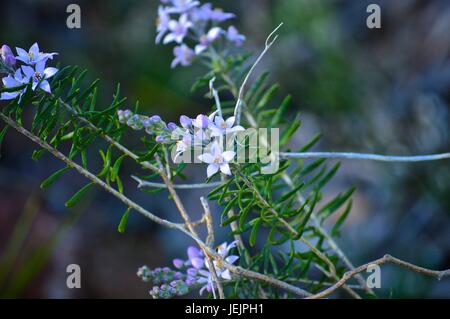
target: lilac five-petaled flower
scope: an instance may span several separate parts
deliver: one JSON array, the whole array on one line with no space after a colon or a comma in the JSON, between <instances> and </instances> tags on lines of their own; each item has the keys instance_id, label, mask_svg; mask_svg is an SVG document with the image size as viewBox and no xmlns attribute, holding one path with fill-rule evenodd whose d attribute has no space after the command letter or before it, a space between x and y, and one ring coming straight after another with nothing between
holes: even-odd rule
<instances>
[{"instance_id":1,"label":"lilac five-petaled flower","mask_svg":"<svg viewBox=\"0 0 450 319\"><path fill-rule=\"evenodd\" d=\"M195 0L171 0L173 7L172 7L168 10L172 13L182 13L188 11L197 6L201 3L200 2Z\"/></svg>"},{"instance_id":2,"label":"lilac five-petaled flower","mask_svg":"<svg viewBox=\"0 0 450 319\"><path fill-rule=\"evenodd\" d=\"M188 18L188 14L182 14L179 19L177 22L177 20L173 20L169 21L168 27L170 31L165 37L163 43L166 44L174 41L180 45L183 41L188 32L189 28L191 28L193 24L192 23Z\"/></svg>"},{"instance_id":3,"label":"lilac five-petaled flower","mask_svg":"<svg viewBox=\"0 0 450 319\"><path fill-rule=\"evenodd\" d=\"M28 65L33 65L39 62L48 60L49 59L53 59L53 56L57 54L58 53L45 53L41 52L37 43L34 43L31 47L28 52L21 48L16 48L18 56L17 55L16 59L19 60Z\"/></svg>"},{"instance_id":4,"label":"lilac five-petaled flower","mask_svg":"<svg viewBox=\"0 0 450 319\"><path fill-rule=\"evenodd\" d=\"M227 151L223 152L219 144L215 140L212 144L210 148L210 153L206 153L199 155L198 159L203 162L209 164L207 168L207 174L208 178L214 175L220 170L223 174L230 175L232 174L229 164L234 158L236 154L234 151Z\"/></svg>"},{"instance_id":5,"label":"lilac five-petaled flower","mask_svg":"<svg viewBox=\"0 0 450 319\"><path fill-rule=\"evenodd\" d=\"M173 61L172 62L171 67L174 68L178 65L186 66L190 65L194 57L194 51L184 44L181 45L176 47L175 47L173 51L175 57Z\"/></svg>"},{"instance_id":6,"label":"lilac five-petaled flower","mask_svg":"<svg viewBox=\"0 0 450 319\"><path fill-rule=\"evenodd\" d=\"M54 76L58 71L58 69L51 67L46 68L46 60L41 60L40 62L36 63L35 68L28 66L22 66L22 70L25 76L24 83L27 83L31 78L32 84L32 89L35 90L37 86L46 92L51 93L50 83L46 80Z\"/></svg>"},{"instance_id":7,"label":"lilac five-petaled flower","mask_svg":"<svg viewBox=\"0 0 450 319\"><path fill-rule=\"evenodd\" d=\"M201 53L207 49L209 45L218 39L221 35L223 31L222 29L218 27L213 27L215 28L210 29L207 34L201 36L199 41L200 41L198 45L196 45L195 50L195 52L197 55Z\"/></svg>"},{"instance_id":8,"label":"lilac five-petaled flower","mask_svg":"<svg viewBox=\"0 0 450 319\"><path fill-rule=\"evenodd\" d=\"M160 42L162 38L169 29L170 16L166 8L165 8L161 6L158 8L157 29L156 43L160 43Z\"/></svg>"},{"instance_id":9,"label":"lilac five-petaled flower","mask_svg":"<svg viewBox=\"0 0 450 319\"><path fill-rule=\"evenodd\" d=\"M233 133L246 130L241 126L233 126L235 122L235 117L231 117L226 120L222 119L224 118L220 116L215 116L214 121L211 123L210 127L212 136L220 136Z\"/></svg>"},{"instance_id":10,"label":"lilac five-petaled flower","mask_svg":"<svg viewBox=\"0 0 450 319\"><path fill-rule=\"evenodd\" d=\"M227 31L226 36L229 41L233 43L237 46L241 46L246 39L246 37L238 32L238 31L234 26L230 26Z\"/></svg>"}]
</instances>

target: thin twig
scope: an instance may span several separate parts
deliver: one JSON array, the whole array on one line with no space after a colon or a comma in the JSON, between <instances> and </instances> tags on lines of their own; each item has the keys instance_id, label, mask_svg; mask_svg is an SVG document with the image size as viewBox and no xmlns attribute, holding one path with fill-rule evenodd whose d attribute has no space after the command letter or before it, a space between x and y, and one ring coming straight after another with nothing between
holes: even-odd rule
<instances>
[{"instance_id":1,"label":"thin twig","mask_svg":"<svg viewBox=\"0 0 450 319\"><path fill-rule=\"evenodd\" d=\"M206 245L212 248L214 245L215 239L212 216L209 205L207 201L204 197L200 197L200 200L204 210L204 219L206 223L207 231L208 235L206 241Z\"/></svg>"},{"instance_id":2,"label":"thin twig","mask_svg":"<svg viewBox=\"0 0 450 319\"><path fill-rule=\"evenodd\" d=\"M365 264L358 267L351 271L346 272L342 278L332 286L318 293L307 298L310 299L317 299L327 297L343 285L350 279L356 275L366 270L369 266L374 265L382 265L387 263L391 263L414 272L415 272L441 280L446 277L450 277L450 269L439 271L429 269L418 266L404 261L390 255L386 255L376 260Z\"/></svg>"},{"instance_id":3,"label":"thin twig","mask_svg":"<svg viewBox=\"0 0 450 319\"><path fill-rule=\"evenodd\" d=\"M241 112L242 105L244 100L244 96L245 88L253 72L256 68L267 52L275 42L279 35L274 35L281 27L284 23L280 23L280 25L271 32L267 38L265 43L265 47L252 66L243 81L240 88L235 108L234 115L238 126L240 124Z\"/></svg>"},{"instance_id":4,"label":"thin twig","mask_svg":"<svg viewBox=\"0 0 450 319\"><path fill-rule=\"evenodd\" d=\"M450 159L450 153L446 153L427 155L401 156L396 156L373 154L358 153L348 152L308 152L302 153L284 152L280 152L279 154L281 158L287 159L291 158L298 159L325 158L344 159L367 160L387 162L413 162L434 161L439 160Z\"/></svg>"},{"instance_id":5,"label":"thin twig","mask_svg":"<svg viewBox=\"0 0 450 319\"><path fill-rule=\"evenodd\" d=\"M214 76L210 81L209 83L210 93L213 98L214 98L216 104L217 112L218 110L218 114L221 118L223 116L222 111L220 99L217 91L214 86L214 83L216 79Z\"/></svg>"},{"instance_id":6,"label":"thin twig","mask_svg":"<svg viewBox=\"0 0 450 319\"><path fill-rule=\"evenodd\" d=\"M172 187L176 189L201 189L218 187L218 186L222 185L222 182L211 182L213 183L183 184L172 184ZM135 176L131 176L137 183L138 181L138 188L167 188L167 185L164 183L158 183L145 181Z\"/></svg>"},{"instance_id":7,"label":"thin twig","mask_svg":"<svg viewBox=\"0 0 450 319\"><path fill-rule=\"evenodd\" d=\"M207 230L208 236L207 234L206 245L212 249L214 245L214 233L213 222L211 213L209 205L207 201L204 197L199 197L204 210L204 217L206 222ZM211 272L212 277L213 281L216 286L219 293L219 299L225 299L225 296L222 285L219 278L213 261L210 256L207 256L208 265ZM213 285L213 292L215 289Z\"/></svg>"}]
</instances>

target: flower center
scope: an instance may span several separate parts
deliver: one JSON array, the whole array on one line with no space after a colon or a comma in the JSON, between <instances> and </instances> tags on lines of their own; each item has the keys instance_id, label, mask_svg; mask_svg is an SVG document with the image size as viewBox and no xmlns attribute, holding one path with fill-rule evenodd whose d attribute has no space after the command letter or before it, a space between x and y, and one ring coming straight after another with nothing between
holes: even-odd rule
<instances>
[{"instance_id":1,"label":"flower center","mask_svg":"<svg viewBox=\"0 0 450 319\"><path fill-rule=\"evenodd\" d=\"M214 158L213 162L216 164L221 164L222 162L222 157L219 155L218 155Z\"/></svg>"},{"instance_id":2,"label":"flower center","mask_svg":"<svg viewBox=\"0 0 450 319\"><path fill-rule=\"evenodd\" d=\"M33 52L29 52L28 55L28 56L30 59L31 60L35 59L34 58L34 53Z\"/></svg>"},{"instance_id":3,"label":"flower center","mask_svg":"<svg viewBox=\"0 0 450 319\"><path fill-rule=\"evenodd\" d=\"M34 75L34 76L39 82L42 78L42 74L38 72L37 71Z\"/></svg>"}]
</instances>

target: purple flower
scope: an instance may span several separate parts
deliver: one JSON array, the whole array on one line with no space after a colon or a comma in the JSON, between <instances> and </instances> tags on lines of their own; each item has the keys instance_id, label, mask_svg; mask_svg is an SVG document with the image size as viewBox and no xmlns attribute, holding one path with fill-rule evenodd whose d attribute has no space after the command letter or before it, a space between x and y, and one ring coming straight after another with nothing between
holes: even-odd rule
<instances>
[{"instance_id":1,"label":"purple flower","mask_svg":"<svg viewBox=\"0 0 450 319\"><path fill-rule=\"evenodd\" d=\"M194 246L190 246L187 251L188 256L190 264L196 269L200 269L204 267L204 261L203 254L198 248Z\"/></svg>"},{"instance_id":2,"label":"purple flower","mask_svg":"<svg viewBox=\"0 0 450 319\"><path fill-rule=\"evenodd\" d=\"M210 15L210 19L214 21L223 22L227 20L231 19L235 17L235 14L231 13L224 12L222 9L213 9Z\"/></svg>"},{"instance_id":3,"label":"purple flower","mask_svg":"<svg viewBox=\"0 0 450 319\"><path fill-rule=\"evenodd\" d=\"M199 155L198 159L203 162L209 164L207 168L207 176L208 178L214 175L220 170L224 174L231 175L231 171L229 166L229 162L234 158L236 154L234 151L230 151L222 152L221 148L217 142L213 142L210 149L210 153L206 153Z\"/></svg>"},{"instance_id":4,"label":"purple flower","mask_svg":"<svg viewBox=\"0 0 450 319\"><path fill-rule=\"evenodd\" d=\"M215 28L210 29L207 34L201 36L199 40L200 42L195 48L195 52L197 55L201 53L207 49L210 44L218 39L223 32L222 28L217 27L213 27Z\"/></svg>"},{"instance_id":5,"label":"purple flower","mask_svg":"<svg viewBox=\"0 0 450 319\"><path fill-rule=\"evenodd\" d=\"M192 124L192 119L184 115L183 115L181 116L180 117L180 124L181 124L183 128L189 128Z\"/></svg>"},{"instance_id":6,"label":"purple flower","mask_svg":"<svg viewBox=\"0 0 450 319\"><path fill-rule=\"evenodd\" d=\"M174 60L172 61L171 68L175 68L176 66L180 64L183 66L187 66L191 64L194 57L194 51L184 44L181 45L174 48L173 52L175 56Z\"/></svg>"},{"instance_id":7,"label":"purple flower","mask_svg":"<svg viewBox=\"0 0 450 319\"><path fill-rule=\"evenodd\" d=\"M174 264L175 268L179 269L183 268L184 264L184 261L180 259L174 259L173 262L173 266Z\"/></svg>"},{"instance_id":8,"label":"purple flower","mask_svg":"<svg viewBox=\"0 0 450 319\"><path fill-rule=\"evenodd\" d=\"M237 46L241 46L246 39L246 37L238 32L238 31L234 26L230 26L227 31L226 36L229 41L233 43Z\"/></svg>"},{"instance_id":9,"label":"purple flower","mask_svg":"<svg viewBox=\"0 0 450 319\"><path fill-rule=\"evenodd\" d=\"M209 127L210 121L208 117L202 114L200 114L192 121L192 125L197 128L200 129L205 129Z\"/></svg>"},{"instance_id":10,"label":"purple flower","mask_svg":"<svg viewBox=\"0 0 450 319\"><path fill-rule=\"evenodd\" d=\"M162 38L169 29L170 16L166 8L160 6L158 9L157 28L157 32L156 43L159 44Z\"/></svg>"},{"instance_id":11,"label":"purple flower","mask_svg":"<svg viewBox=\"0 0 450 319\"><path fill-rule=\"evenodd\" d=\"M178 127L175 123L171 122L170 121L167 125L167 129L171 130L172 131L178 128Z\"/></svg>"},{"instance_id":12,"label":"purple flower","mask_svg":"<svg viewBox=\"0 0 450 319\"><path fill-rule=\"evenodd\" d=\"M162 121L161 117L157 115L154 115L150 117L149 120L150 122L157 123Z\"/></svg>"},{"instance_id":13,"label":"purple flower","mask_svg":"<svg viewBox=\"0 0 450 319\"><path fill-rule=\"evenodd\" d=\"M51 93L50 83L46 80L54 76L58 71L58 69L52 67L46 68L46 60L42 60L36 63L35 68L28 66L22 66L22 70L25 76L24 80L23 78L24 83L28 82L31 78L32 82L32 89L35 90L37 86L46 92Z\"/></svg>"},{"instance_id":14,"label":"purple flower","mask_svg":"<svg viewBox=\"0 0 450 319\"><path fill-rule=\"evenodd\" d=\"M237 132L246 130L241 126L233 126L235 122L235 117L231 117L226 120L222 119L224 118L220 116L215 116L214 121L210 124L211 134L213 136L220 136Z\"/></svg>"},{"instance_id":15,"label":"purple flower","mask_svg":"<svg viewBox=\"0 0 450 319\"><path fill-rule=\"evenodd\" d=\"M193 8L199 5L200 3L199 1L191 0L173 0L171 1L173 6L169 9L171 13L182 13L188 11Z\"/></svg>"},{"instance_id":16,"label":"purple flower","mask_svg":"<svg viewBox=\"0 0 450 319\"><path fill-rule=\"evenodd\" d=\"M57 54L58 53L46 53L40 52L39 47L37 43L34 43L31 47L28 52L21 48L16 48L17 54L19 55L15 58L21 61L28 65L33 65L39 62L45 61L49 59L53 59L53 56Z\"/></svg>"},{"instance_id":17,"label":"purple flower","mask_svg":"<svg viewBox=\"0 0 450 319\"><path fill-rule=\"evenodd\" d=\"M4 64L8 67L12 67L15 65L16 61L16 60L9 46L5 45L3 45L0 50L1 58Z\"/></svg>"},{"instance_id":18,"label":"purple flower","mask_svg":"<svg viewBox=\"0 0 450 319\"><path fill-rule=\"evenodd\" d=\"M207 3L197 8L191 12L191 16L193 21L206 21L211 20L221 22L235 17L235 15L231 13L226 13L222 11L224 10L218 9L213 9L213 8L211 3Z\"/></svg>"},{"instance_id":19,"label":"purple flower","mask_svg":"<svg viewBox=\"0 0 450 319\"><path fill-rule=\"evenodd\" d=\"M186 14L182 14L179 19L178 21L174 20L169 21L168 26L168 27L171 32L168 33L165 37L163 43L166 44L174 41L179 44L181 44L186 36L188 31L192 26L192 22L188 20L188 16Z\"/></svg>"}]
</instances>

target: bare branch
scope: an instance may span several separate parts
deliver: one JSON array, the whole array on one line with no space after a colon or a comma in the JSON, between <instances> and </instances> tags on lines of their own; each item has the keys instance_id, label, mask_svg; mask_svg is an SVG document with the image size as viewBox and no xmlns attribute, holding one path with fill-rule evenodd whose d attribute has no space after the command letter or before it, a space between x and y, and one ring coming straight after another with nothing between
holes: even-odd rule
<instances>
[{"instance_id":1,"label":"bare branch","mask_svg":"<svg viewBox=\"0 0 450 319\"><path fill-rule=\"evenodd\" d=\"M208 236L206 240L206 245L212 248L214 245L215 238L212 217L209 205L207 201L204 197L200 197L200 200L202 204L204 211L204 219L206 223L207 228Z\"/></svg>"},{"instance_id":2,"label":"bare branch","mask_svg":"<svg viewBox=\"0 0 450 319\"><path fill-rule=\"evenodd\" d=\"M371 262L365 264L358 267L353 270L349 271L336 283L332 286L318 293L308 297L308 299L317 299L327 297L343 285L350 279L356 275L366 270L369 266L374 265L382 265L388 263L394 264L411 271L435 278L438 280L448 277L450 277L450 269L439 271L429 269L418 266L404 261L390 255L385 255L383 257Z\"/></svg>"},{"instance_id":3,"label":"bare branch","mask_svg":"<svg viewBox=\"0 0 450 319\"><path fill-rule=\"evenodd\" d=\"M279 154L281 158L288 159L288 158L299 159L324 158L344 159L367 160L387 162L413 162L434 161L439 160L450 159L450 153L446 153L427 155L401 156L396 156L373 154L358 153L348 152L308 152L300 153L284 152L280 152Z\"/></svg>"},{"instance_id":4,"label":"bare branch","mask_svg":"<svg viewBox=\"0 0 450 319\"><path fill-rule=\"evenodd\" d=\"M238 126L240 124L241 112L242 104L243 104L245 88L252 74L260 62L268 51L278 38L278 35L274 35L281 27L283 24L282 22L278 27L273 30L267 38L265 43L265 47L252 66L244 79L239 91L235 108L234 115L236 118L236 122Z\"/></svg>"}]
</instances>

